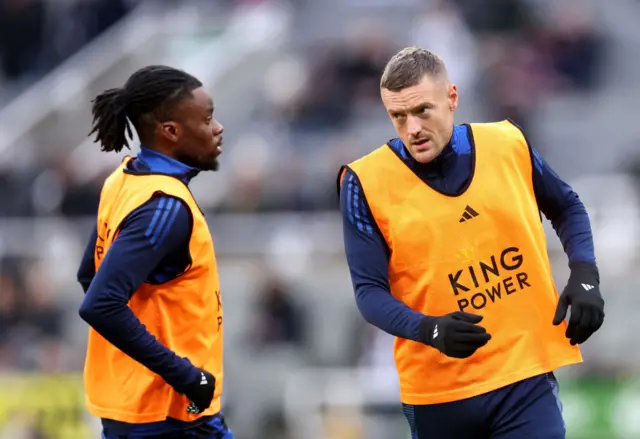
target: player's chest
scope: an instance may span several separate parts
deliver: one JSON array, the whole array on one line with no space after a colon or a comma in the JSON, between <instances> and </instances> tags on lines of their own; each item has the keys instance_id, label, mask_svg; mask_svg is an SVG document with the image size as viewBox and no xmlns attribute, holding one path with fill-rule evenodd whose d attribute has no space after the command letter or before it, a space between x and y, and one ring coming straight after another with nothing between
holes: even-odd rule
<instances>
[{"instance_id":1,"label":"player's chest","mask_svg":"<svg viewBox=\"0 0 640 439\"><path fill-rule=\"evenodd\" d=\"M532 214L530 194L525 187L518 187L496 178L483 179L483 185L471 185L468 190L458 196L452 197L436 193L430 188L417 186L397 205L389 209L388 233L394 250L420 253L435 251L441 253L449 249L467 246L477 246L487 242L494 242L502 237L507 241L527 227L528 219Z\"/></svg>"}]
</instances>

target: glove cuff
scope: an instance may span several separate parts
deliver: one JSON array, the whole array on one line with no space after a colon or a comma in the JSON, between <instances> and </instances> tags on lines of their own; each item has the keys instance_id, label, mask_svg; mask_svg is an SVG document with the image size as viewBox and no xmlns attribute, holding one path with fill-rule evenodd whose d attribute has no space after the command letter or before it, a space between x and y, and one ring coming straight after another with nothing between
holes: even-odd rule
<instances>
[{"instance_id":1,"label":"glove cuff","mask_svg":"<svg viewBox=\"0 0 640 439\"><path fill-rule=\"evenodd\" d=\"M431 346L433 329L435 322L436 318L429 316L424 316L421 320L419 326L419 337L418 341L427 345Z\"/></svg>"},{"instance_id":2,"label":"glove cuff","mask_svg":"<svg viewBox=\"0 0 640 439\"><path fill-rule=\"evenodd\" d=\"M571 271L571 274L575 274L574 273L583 275L585 274L594 277L598 283L600 282L599 271L597 267L594 263L579 261L568 264Z\"/></svg>"}]
</instances>

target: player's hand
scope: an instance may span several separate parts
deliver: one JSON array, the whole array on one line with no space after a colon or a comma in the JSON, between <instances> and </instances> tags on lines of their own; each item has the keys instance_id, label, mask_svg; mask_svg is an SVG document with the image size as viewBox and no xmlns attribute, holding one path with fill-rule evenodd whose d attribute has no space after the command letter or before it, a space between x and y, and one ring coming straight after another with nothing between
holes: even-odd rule
<instances>
[{"instance_id":1,"label":"player's hand","mask_svg":"<svg viewBox=\"0 0 640 439\"><path fill-rule=\"evenodd\" d=\"M469 357L479 348L483 346L491 339L491 335L487 332L485 328L478 325L484 317L464 312L454 312L449 314L437 317L425 316L421 322L420 333L421 341L437 349L444 354L450 357L457 358L465 358Z\"/></svg>"},{"instance_id":2,"label":"player's hand","mask_svg":"<svg viewBox=\"0 0 640 439\"><path fill-rule=\"evenodd\" d=\"M215 390L215 377L207 371L201 370L197 380L185 388L184 395L191 401L187 409L187 413L197 414L201 413L210 407L212 402Z\"/></svg>"},{"instance_id":3,"label":"player's hand","mask_svg":"<svg viewBox=\"0 0 640 439\"><path fill-rule=\"evenodd\" d=\"M568 283L559 299L553 322L556 326L563 323L570 305L571 309L566 335L572 345L584 343L588 338L602 326L604 319L604 301L599 290L599 274L595 265L587 263L577 263L572 265L571 272Z\"/></svg>"}]
</instances>

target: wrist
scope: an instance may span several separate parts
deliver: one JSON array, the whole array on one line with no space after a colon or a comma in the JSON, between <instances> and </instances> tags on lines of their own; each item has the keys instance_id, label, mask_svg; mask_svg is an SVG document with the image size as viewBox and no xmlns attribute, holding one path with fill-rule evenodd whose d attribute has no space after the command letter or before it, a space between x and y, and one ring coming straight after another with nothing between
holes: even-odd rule
<instances>
[{"instance_id":1,"label":"wrist","mask_svg":"<svg viewBox=\"0 0 640 439\"><path fill-rule=\"evenodd\" d=\"M432 334L435 323L436 318L435 317L424 315L420 321L419 326L419 334L418 341L427 345L431 345L432 339Z\"/></svg>"},{"instance_id":2,"label":"wrist","mask_svg":"<svg viewBox=\"0 0 640 439\"><path fill-rule=\"evenodd\" d=\"M196 367L187 359L176 356L176 369L177 373L169 379L164 378L166 382L179 393L184 394L186 390L196 382L199 382L200 378L200 370Z\"/></svg>"},{"instance_id":3,"label":"wrist","mask_svg":"<svg viewBox=\"0 0 640 439\"><path fill-rule=\"evenodd\" d=\"M585 261L572 261L574 262L569 262L569 267L571 271L577 270L582 271L593 271L598 272L598 269L596 264L591 262Z\"/></svg>"},{"instance_id":4,"label":"wrist","mask_svg":"<svg viewBox=\"0 0 640 439\"><path fill-rule=\"evenodd\" d=\"M569 263L570 272L571 270L571 276L573 276L588 277L595 280L595 282L599 283L599 271L596 264L588 262L580 261Z\"/></svg>"}]
</instances>

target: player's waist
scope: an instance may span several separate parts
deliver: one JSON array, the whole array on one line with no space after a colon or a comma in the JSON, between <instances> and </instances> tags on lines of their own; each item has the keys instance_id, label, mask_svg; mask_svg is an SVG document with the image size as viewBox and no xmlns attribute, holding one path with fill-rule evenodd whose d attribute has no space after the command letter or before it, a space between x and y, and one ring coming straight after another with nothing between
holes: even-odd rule
<instances>
[{"instance_id":1,"label":"player's waist","mask_svg":"<svg viewBox=\"0 0 640 439\"><path fill-rule=\"evenodd\" d=\"M435 375L427 378L424 374L421 380L400 376L400 387L401 401L405 404L423 405L432 404L440 404L467 399L503 388L517 382L550 372L565 366L582 362L580 353L567 353L564 357L558 357L551 359L546 362L532 365L494 376L489 375L469 380L466 385L462 385L460 379L455 379L448 381L440 381L437 386L430 387L425 385L425 381L437 382L441 377Z\"/></svg>"},{"instance_id":2,"label":"player's waist","mask_svg":"<svg viewBox=\"0 0 640 439\"><path fill-rule=\"evenodd\" d=\"M114 436L131 436L142 439L148 437L156 438L165 435L169 438L173 434L182 432L203 425L208 425L217 433L226 433L227 428L222 411L213 415L204 416L194 421L188 422L170 418L163 421L139 424L127 423L104 418L101 419L104 433L106 437Z\"/></svg>"},{"instance_id":3,"label":"player's waist","mask_svg":"<svg viewBox=\"0 0 640 439\"><path fill-rule=\"evenodd\" d=\"M524 401L531 398L536 399L543 394L552 390L553 386L557 386L557 380L553 372L547 372L539 374L533 374L530 376L487 391L479 394L474 394L464 399L470 403L466 407L475 407L480 408L483 413L495 411L504 404L504 399L507 398L514 402ZM454 401L459 401L462 399L457 399Z\"/></svg>"},{"instance_id":4,"label":"player's waist","mask_svg":"<svg viewBox=\"0 0 640 439\"><path fill-rule=\"evenodd\" d=\"M569 345L558 327L560 336L552 334L546 337L531 337L523 335L511 337L498 335L469 358L461 359L448 357L433 348L412 342L397 344L395 355L403 398L411 398L407 403L439 403L458 400L481 394L529 377L545 373L566 365L582 361L579 347Z\"/></svg>"}]
</instances>

